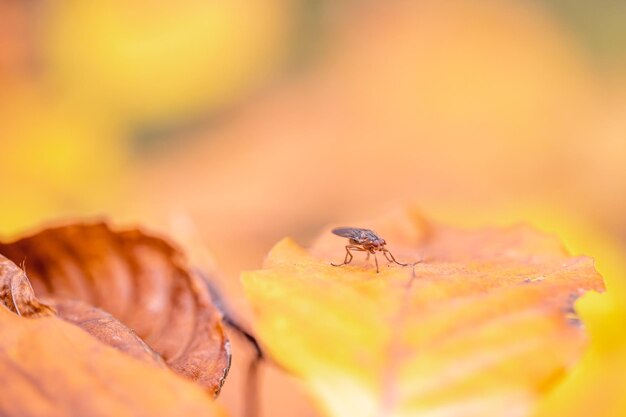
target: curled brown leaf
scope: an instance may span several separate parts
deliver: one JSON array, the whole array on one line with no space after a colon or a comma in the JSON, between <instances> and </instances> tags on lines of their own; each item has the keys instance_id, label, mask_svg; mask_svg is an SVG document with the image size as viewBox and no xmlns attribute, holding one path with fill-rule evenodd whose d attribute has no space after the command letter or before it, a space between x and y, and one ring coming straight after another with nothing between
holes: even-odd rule
<instances>
[{"instance_id":1,"label":"curled brown leaf","mask_svg":"<svg viewBox=\"0 0 626 417\"><path fill-rule=\"evenodd\" d=\"M223 383L230 364L229 344L217 309L212 305L209 292L202 280L189 268L183 255L175 248L163 240L136 230L116 232L104 223L71 225L49 229L11 243L0 244L0 253L15 263L23 266L26 275L14 264L3 262L0 278L0 301L13 312L26 317L37 317L56 314L61 318L80 327L101 341L133 356L159 366L166 365L177 373L194 381L217 395Z\"/></svg>"},{"instance_id":2,"label":"curled brown leaf","mask_svg":"<svg viewBox=\"0 0 626 417\"><path fill-rule=\"evenodd\" d=\"M144 360L136 360L114 348L90 336L86 332L58 317L54 309L33 297L32 290L22 270L6 258L0 256L0 286L2 293L0 304L0 412L3 417L75 417L79 416L100 417L116 416L125 417L167 417L175 415L188 415L208 417L224 416L223 412L199 386L167 370ZM70 317L77 313L84 318L91 317L93 326L107 316L103 311L73 301L62 301L57 305L59 315ZM121 324L111 317L112 329ZM85 316L84 308L92 310Z\"/></svg>"}]
</instances>

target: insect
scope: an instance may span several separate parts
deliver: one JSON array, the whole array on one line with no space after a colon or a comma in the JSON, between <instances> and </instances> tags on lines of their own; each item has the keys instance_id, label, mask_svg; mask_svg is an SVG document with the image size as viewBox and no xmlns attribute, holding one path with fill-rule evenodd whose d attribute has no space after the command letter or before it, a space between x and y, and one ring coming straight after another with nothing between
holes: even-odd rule
<instances>
[{"instance_id":1,"label":"insect","mask_svg":"<svg viewBox=\"0 0 626 417\"><path fill-rule=\"evenodd\" d=\"M348 264L352 261L353 256L350 250L367 252L367 259L369 259L370 253L374 255L377 273L379 273L379 267L376 252L382 252L388 260L402 266L406 266L409 264L404 264L397 261L391 252L385 246L387 242L373 231L368 229L345 227L332 229L332 233L339 236L344 237L349 239L349 244L345 245L346 255L343 263L339 264L330 263L334 266L340 266Z\"/></svg>"}]
</instances>

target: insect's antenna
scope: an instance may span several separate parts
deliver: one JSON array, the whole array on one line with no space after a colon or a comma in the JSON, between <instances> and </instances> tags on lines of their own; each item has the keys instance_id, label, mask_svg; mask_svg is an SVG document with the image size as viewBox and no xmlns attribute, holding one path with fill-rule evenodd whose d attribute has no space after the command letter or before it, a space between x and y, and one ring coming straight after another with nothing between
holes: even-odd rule
<instances>
[{"instance_id":1,"label":"insect's antenna","mask_svg":"<svg viewBox=\"0 0 626 417\"><path fill-rule=\"evenodd\" d=\"M384 249L383 251L387 259L399 265L404 266L408 266L408 264L398 262L393 255L388 249Z\"/></svg>"}]
</instances>

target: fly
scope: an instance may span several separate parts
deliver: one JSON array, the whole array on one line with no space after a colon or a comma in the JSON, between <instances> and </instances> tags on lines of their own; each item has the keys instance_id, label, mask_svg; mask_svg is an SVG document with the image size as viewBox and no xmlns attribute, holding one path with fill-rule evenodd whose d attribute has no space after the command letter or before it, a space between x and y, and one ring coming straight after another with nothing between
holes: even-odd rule
<instances>
[{"instance_id":1,"label":"fly","mask_svg":"<svg viewBox=\"0 0 626 417\"><path fill-rule=\"evenodd\" d=\"M408 266L408 264L398 262L390 251L386 247L386 241L371 230L367 229L346 227L332 229L332 233L339 236L344 237L349 239L349 244L345 245L346 255L343 263L339 264L330 263L334 266L340 266L348 264L352 261L353 257L351 250L367 252L367 259L369 259L370 253L374 255L377 273L379 273L379 267L376 252L382 252L388 261L395 263L402 266Z\"/></svg>"}]
</instances>

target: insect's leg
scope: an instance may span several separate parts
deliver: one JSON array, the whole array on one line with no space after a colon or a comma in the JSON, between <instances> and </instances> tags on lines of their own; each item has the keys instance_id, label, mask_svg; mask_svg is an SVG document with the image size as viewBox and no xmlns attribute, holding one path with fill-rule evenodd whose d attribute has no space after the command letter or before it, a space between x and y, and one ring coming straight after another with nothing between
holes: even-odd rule
<instances>
[{"instance_id":1,"label":"insect's leg","mask_svg":"<svg viewBox=\"0 0 626 417\"><path fill-rule=\"evenodd\" d=\"M351 254L350 249L360 251L361 251L365 250L358 246L352 245L347 245L345 246L346 252L346 256L343 263L339 264L330 263L332 264L330 265L336 266L340 266L348 264L352 261L353 257L352 252Z\"/></svg>"},{"instance_id":2,"label":"insect's leg","mask_svg":"<svg viewBox=\"0 0 626 417\"><path fill-rule=\"evenodd\" d=\"M379 267L377 257L375 252L373 252L375 260L376 268L376 272L379 273Z\"/></svg>"},{"instance_id":3,"label":"insect's leg","mask_svg":"<svg viewBox=\"0 0 626 417\"><path fill-rule=\"evenodd\" d=\"M402 266L408 266L408 264L406 264L398 262L390 251L386 249L383 249L383 252L386 258L390 261Z\"/></svg>"},{"instance_id":4,"label":"insect's leg","mask_svg":"<svg viewBox=\"0 0 626 417\"><path fill-rule=\"evenodd\" d=\"M344 264L347 264L351 262L353 258L353 256L351 252L350 253L349 248L350 247L346 246L346 255L344 260ZM348 258L349 256L349 260Z\"/></svg>"},{"instance_id":5,"label":"insect's leg","mask_svg":"<svg viewBox=\"0 0 626 417\"><path fill-rule=\"evenodd\" d=\"M368 251L367 253L366 260L369 260L370 256L370 252Z\"/></svg>"},{"instance_id":6,"label":"insect's leg","mask_svg":"<svg viewBox=\"0 0 626 417\"><path fill-rule=\"evenodd\" d=\"M350 251L350 249L349 251L350 245L346 245L345 247L346 251L346 255L343 263L339 264L331 263L332 266L341 266L350 263L352 260L353 256Z\"/></svg>"}]
</instances>

